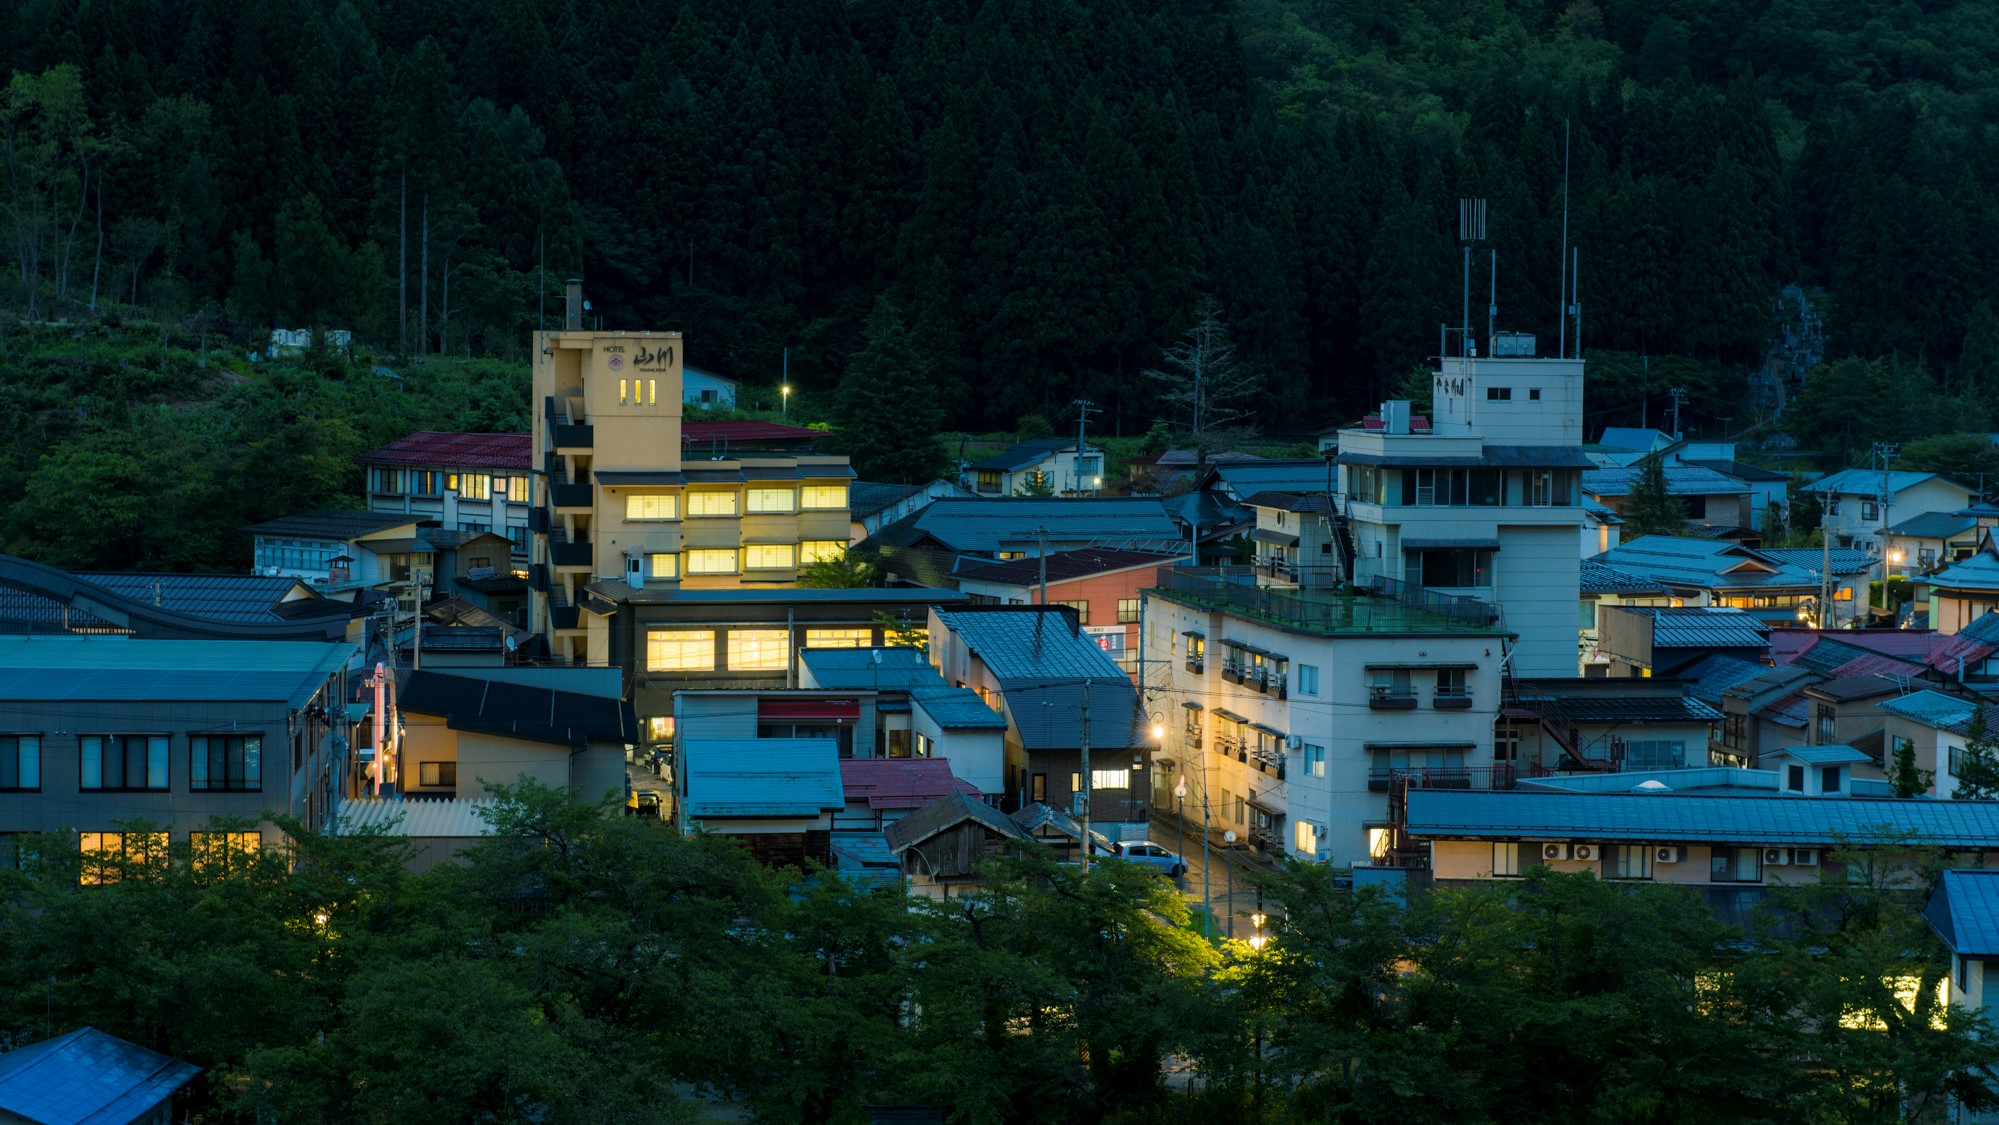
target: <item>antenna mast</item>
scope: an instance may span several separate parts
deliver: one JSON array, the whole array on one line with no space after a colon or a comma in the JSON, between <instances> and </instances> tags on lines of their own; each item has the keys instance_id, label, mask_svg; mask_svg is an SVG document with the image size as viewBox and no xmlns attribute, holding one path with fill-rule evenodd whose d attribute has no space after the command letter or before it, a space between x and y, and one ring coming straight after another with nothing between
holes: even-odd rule
<instances>
[{"instance_id":1,"label":"antenna mast","mask_svg":"<svg viewBox=\"0 0 1999 1125\"><path fill-rule=\"evenodd\" d=\"M1486 199L1460 199L1459 227L1463 253L1463 296L1460 327L1460 356L1469 359L1475 354L1475 336L1469 310L1470 272L1473 246L1486 240Z\"/></svg>"},{"instance_id":2,"label":"antenna mast","mask_svg":"<svg viewBox=\"0 0 1999 1125\"><path fill-rule=\"evenodd\" d=\"M1570 152L1570 123L1565 119L1564 142L1563 209L1560 251L1558 258L1560 273L1558 281L1558 358L1567 358L1566 341L1567 311L1563 297L1568 287L1567 271L1569 256L1567 244L1569 208Z\"/></svg>"}]
</instances>

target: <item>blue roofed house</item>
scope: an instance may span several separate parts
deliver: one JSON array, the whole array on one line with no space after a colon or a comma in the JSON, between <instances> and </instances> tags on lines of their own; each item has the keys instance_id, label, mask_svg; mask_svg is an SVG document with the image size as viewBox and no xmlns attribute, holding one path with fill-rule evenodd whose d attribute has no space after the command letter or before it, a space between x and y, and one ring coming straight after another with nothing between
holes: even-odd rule
<instances>
[{"instance_id":1,"label":"blue roofed house","mask_svg":"<svg viewBox=\"0 0 1999 1125\"><path fill-rule=\"evenodd\" d=\"M684 364L682 370L682 397L685 404L707 407L732 407L736 406L739 381L689 364Z\"/></svg>"},{"instance_id":2,"label":"blue roofed house","mask_svg":"<svg viewBox=\"0 0 1999 1125\"><path fill-rule=\"evenodd\" d=\"M971 497L973 493L954 481L938 479L925 484L913 484L855 481L849 485L849 508L851 520L850 540L856 544L889 523L913 514L938 499Z\"/></svg>"},{"instance_id":3,"label":"blue roofed house","mask_svg":"<svg viewBox=\"0 0 1999 1125\"><path fill-rule=\"evenodd\" d=\"M1977 500L1976 489L1936 473L1905 471L1878 471L1856 468L1830 474L1804 486L1803 490L1818 497L1826 510L1821 522L1836 546L1864 550L1877 559L1882 555L1886 530L1899 522L1920 514L1961 511Z\"/></svg>"},{"instance_id":4,"label":"blue roofed house","mask_svg":"<svg viewBox=\"0 0 1999 1125\"><path fill-rule=\"evenodd\" d=\"M1817 549L1758 549L1726 540L1658 535L1648 535L1622 543L1594 560L1662 584L1677 603L1687 606L1712 606L1742 609L1768 622L1793 621L1814 615L1822 593L1823 550ZM1833 581L1833 608L1826 627L1853 621L1864 604L1869 560L1863 551L1838 549L1830 552Z\"/></svg>"},{"instance_id":5,"label":"blue roofed house","mask_svg":"<svg viewBox=\"0 0 1999 1125\"><path fill-rule=\"evenodd\" d=\"M1074 611L1062 606L934 608L930 618L931 660L947 683L973 691L1006 718L1007 808L1039 801L1064 809L1073 808L1081 791L1091 794L1090 816L1107 835L1116 823L1144 833L1148 817L1148 772L1153 745L1133 682L1076 623ZM1089 747L1089 778L1083 776L1082 747Z\"/></svg>"},{"instance_id":6,"label":"blue roofed house","mask_svg":"<svg viewBox=\"0 0 1999 1125\"><path fill-rule=\"evenodd\" d=\"M1922 910L1924 918L1951 953L1950 1002L1954 1005L1976 1011L1985 1008L1986 969L1989 962L1999 961L1999 870L1969 868L1944 871ZM1951 1121L1991 1121L1991 1115L1969 1117L1953 1114Z\"/></svg>"},{"instance_id":7,"label":"blue roofed house","mask_svg":"<svg viewBox=\"0 0 1999 1125\"><path fill-rule=\"evenodd\" d=\"M1075 496L1091 494L1103 487L1104 457L1102 448L1064 438L1045 438L1018 442L1006 449L966 465L961 484L980 496L1012 496L1029 494L1030 490L1046 489L1050 495Z\"/></svg>"},{"instance_id":8,"label":"blue roofed house","mask_svg":"<svg viewBox=\"0 0 1999 1125\"><path fill-rule=\"evenodd\" d=\"M685 739L678 743L674 773L677 822L682 831L706 830L740 839L761 863L801 866L807 859L831 866L830 837L835 817L846 805L836 741L824 738L783 739Z\"/></svg>"},{"instance_id":9,"label":"blue roofed house","mask_svg":"<svg viewBox=\"0 0 1999 1125\"><path fill-rule=\"evenodd\" d=\"M0 1054L0 1121L12 1125L171 1125L173 1096L203 1069L90 1027L85 1027Z\"/></svg>"},{"instance_id":10,"label":"blue roofed house","mask_svg":"<svg viewBox=\"0 0 1999 1125\"><path fill-rule=\"evenodd\" d=\"M854 548L877 559L889 584L916 584L952 588L961 560L1000 561L1085 549L1143 551L1173 554L1185 551L1185 537L1159 497L1096 497L1063 499L990 497L970 499L942 499L883 527Z\"/></svg>"},{"instance_id":11,"label":"blue roofed house","mask_svg":"<svg viewBox=\"0 0 1999 1125\"><path fill-rule=\"evenodd\" d=\"M1579 635L1580 671L1583 675L1608 675L1610 660L1600 649L1599 616L1608 608L1621 605L1642 606L1667 606L1671 599L1665 586L1653 579L1590 559L1581 562Z\"/></svg>"},{"instance_id":12,"label":"blue roofed house","mask_svg":"<svg viewBox=\"0 0 1999 1125\"><path fill-rule=\"evenodd\" d=\"M1294 458L1216 463L1202 476L1196 491L1215 494L1230 503L1241 504L1259 492L1274 491L1298 494L1327 493L1333 480L1327 458Z\"/></svg>"},{"instance_id":13,"label":"blue roofed house","mask_svg":"<svg viewBox=\"0 0 1999 1125\"><path fill-rule=\"evenodd\" d=\"M1602 652L1610 661L1610 676L1673 676L1714 654L1761 663L1768 658L1769 628L1755 616L1743 610L1716 607L1694 608L1620 606L1607 609L1598 617Z\"/></svg>"},{"instance_id":14,"label":"blue roofed house","mask_svg":"<svg viewBox=\"0 0 1999 1125\"><path fill-rule=\"evenodd\" d=\"M1755 509L1751 489L1747 483L1704 466L1670 465L1661 468L1669 494L1680 501L1686 513L1689 524L1720 529L1751 529L1760 515ZM1645 473L1641 467L1594 468L1582 473L1582 493L1619 514Z\"/></svg>"},{"instance_id":15,"label":"blue roofed house","mask_svg":"<svg viewBox=\"0 0 1999 1125\"><path fill-rule=\"evenodd\" d=\"M1912 752L1917 768L1932 775L1928 795L1949 798L1956 791L1964 754L1969 741L1973 711L1983 708L1989 728L1999 732L1999 707L1926 688L1881 702L1888 761L1905 748Z\"/></svg>"}]
</instances>

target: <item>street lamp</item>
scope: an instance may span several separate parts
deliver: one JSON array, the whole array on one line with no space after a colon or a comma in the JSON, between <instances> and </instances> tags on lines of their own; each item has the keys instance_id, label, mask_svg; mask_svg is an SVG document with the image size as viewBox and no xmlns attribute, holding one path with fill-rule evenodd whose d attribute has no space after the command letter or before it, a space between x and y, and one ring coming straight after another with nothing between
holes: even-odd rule
<instances>
[{"instance_id":1,"label":"street lamp","mask_svg":"<svg viewBox=\"0 0 1999 1125\"><path fill-rule=\"evenodd\" d=\"M788 421L788 400L792 390L787 383L781 386L781 417Z\"/></svg>"},{"instance_id":2,"label":"street lamp","mask_svg":"<svg viewBox=\"0 0 1999 1125\"><path fill-rule=\"evenodd\" d=\"M1225 848L1223 858L1228 873L1225 899L1228 903L1229 916L1228 933L1230 938L1234 938L1233 885L1233 861L1231 853L1238 837L1235 831L1231 829L1224 832Z\"/></svg>"}]
</instances>

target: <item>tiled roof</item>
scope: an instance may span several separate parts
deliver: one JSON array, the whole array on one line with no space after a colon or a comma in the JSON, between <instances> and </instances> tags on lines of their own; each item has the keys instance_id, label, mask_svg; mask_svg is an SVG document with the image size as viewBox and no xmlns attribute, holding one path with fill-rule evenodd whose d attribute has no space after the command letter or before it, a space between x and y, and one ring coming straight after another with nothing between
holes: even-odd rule
<instances>
[{"instance_id":1,"label":"tiled roof","mask_svg":"<svg viewBox=\"0 0 1999 1125\"><path fill-rule=\"evenodd\" d=\"M967 467L973 471L995 471L1008 472L1034 465L1063 450L1074 450L1076 442L1065 438L1049 438L1021 441L1002 451L972 463Z\"/></svg>"},{"instance_id":2,"label":"tiled roof","mask_svg":"<svg viewBox=\"0 0 1999 1125\"><path fill-rule=\"evenodd\" d=\"M499 805L493 799L435 798L385 799L344 799L335 807L334 814L342 831L362 831L379 829L393 836L415 838L464 839L491 835L491 826L487 816Z\"/></svg>"},{"instance_id":3,"label":"tiled roof","mask_svg":"<svg viewBox=\"0 0 1999 1125\"><path fill-rule=\"evenodd\" d=\"M1887 528L1888 535L1896 537L1947 540L1977 528L1977 518L1956 513L1929 512L1916 515Z\"/></svg>"},{"instance_id":4,"label":"tiled roof","mask_svg":"<svg viewBox=\"0 0 1999 1125\"><path fill-rule=\"evenodd\" d=\"M532 468L532 435L528 433L471 433L419 431L361 455L356 459L363 464L385 464L450 468L514 470L524 472Z\"/></svg>"},{"instance_id":5,"label":"tiled roof","mask_svg":"<svg viewBox=\"0 0 1999 1125\"><path fill-rule=\"evenodd\" d=\"M1427 838L1617 841L1708 844L1834 846L1905 832L1919 841L1958 850L1999 849L1999 802L1877 798L1781 796L1708 796L1672 793L1617 793L1581 794L1413 789L1408 793L1406 823L1412 835Z\"/></svg>"},{"instance_id":6,"label":"tiled roof","mask_svg":"<svg viewBox=\"0 0 1999 1125\"><path fill-rule=\"evenodd\" d=\"M1814 575L1826 565L1826 551L1822 548L1761 548L1761 554ZM1830 565L1834 576L1847 576L1867 572L1876 561L1864 550L1845 548L1833 548L1830 552Z\"/></svg>"},{"instance_id":7,"label":"tiled roof","mask_svg":"<svg viewBox=\"0 0 1999 1125\"><path fill-rule=\"evenodd\" d=\"M345 541L390 527L438 523L419 514L350 510L320 509L281 517L241 529L259 537L317 539Z\"/></svg>"},{"instance_id":8,"label":"tiled roof","mask_svg":"<svg viewBox=\"0 0 1999 1125\"><path fill-rule=\"evenodd\" d=\"M828 432L783 424L752 420L748 421L683 421L681 425L682 444L704 443L777 442L785 443L810 442L826 436Z\"/></svg>"},{"instance_id":9,"label":"tiled roof","mask_svg":"<svg viewBox=\"0 0 1999 1125\"><path fill-rule=\"evenodd\" d=\"M1723 718L1721 712L1692 696L1646 696L1608 697L1589 695L1579 695L1542 701L1539 709L1550 716L1578 724L1623 723L1709 723Z\"/></svg>"},{"instance_id":10,"label":"tiled roof","mask_svg":"<svg viewBox=\"0 0 1999 1125\"><path fill-rule=\"evenodd\" d=\"M974 821L995 835L1012 840L1027 840L1028 835L1003 813L975 797L959 792L953 792L887 826L885 836L889 848L898 855L912 847L966 821Z\"/></svg>"},{"instance_id":11,"label":"tiled roof","mask_svg":"<svg viewBox=\"0 0 1999 1125\"><path fill-rule=\"evenodd\" d=\"M1688 680L1686 691L1689 696L1716 705L1727 690L1760 674L1765 668L1761 665L1726 655L1716 654L1697 662L1678 674Z\"/></svg>"},{"instance_id":12,"label":"tiled roof","mask_svg":"<svg viewBox=\"0 0 1999 1125\"><path fill-rule=\"evenodd\" d=\"M1871 469L1855 468L1834 473L1804 485L1802 490L1810 492L1868 496L1876 495L1881 489L1885 477L1887 488L1892 493L1897 493L1938 477L1937 473L1893 471L1884 474Z\"/></svg>"},{"instance_id":13,"label":"tiled roof","mask_svg":"<svg viewBox=\"0 0 1999 1125\"><path fill-rule=\"evenodd\" d=\"M1597 444L1613 449L1641 452L1649 452L1671 443L1671 439L1661 431L1649 428L1607 427L1602 433Z\"/></svg>"},{"instance_id":14,"label":"tiled roof","mask_svg":"<svg viewBox=\"0 0 1999 1125\"><path fill-rule=\"evenodd\" d=\"M1052 549L1090 546L1107 549L1173 548L1183 538L1158 497L1125 498L949 498L937 500L920 511L890 523L862 542L861 547L901 547L928 539L956 552L990 555L1035 547L1038 528L1046 528L1045 538Z\"/></svg>"},{"instance_id":15,"label":"tiled roof","mask_svg":"<svg viewBox=\"0 0 1999 1125\"><path fill-rule=\"evenodd\" d=\"M1787 757L1804 764L1818 766L1852 764L1872 761L1868 755L1851 746L1836 744L1815 746L1796 746L1761 752L1760 758Z\"/></svg>"},{"instance_id":16,"label":"tiled roof","mask_svg":"<svg viewBox=\"0 0 1999 1125\"><path fill-rule=\"evenodd\" d=\"M1153 552L1085 549L1050 553L1046 558L1046 577L1051 583L1083 578L1131 569L1173 564L1182 556ZM961 566L955 574L959 579L1000 583L1015 586L1030 586L1040 582L1043 560L1039 558L1024 558L995 563L972 562Z\"/></svg>"},{"instance_id":17,"label":"tiled roof","mask_svg":"<svg viewBox=\"0 0 1999 1125\"><path fill-rule=\"evenodd\" d=\"M1999 588L1999 560L1989 550L1980 550L1969 557L1952 564L1940 572L1930 577L1929 582L1934 588L1946 589L1990 590Z\"/></svg>"},{"instance_id":18,"label":"tiled roof","mask_svg":"<svg viewBox=\"0 0 1999 1125\"><path fill-rule=\"evenodd\" d=\"M77 702L284 702L293 707L304 706L319 689L352 658L357 649L351 644L281 641L149 640L118 636L0 636L0 701L24 701L56 705Z\"/></svg>"},{"instance_id":19,"label":"tiled roof","mask_svg":"<svg viewBox=\"0 0 1999 1125\"><path fill-rule=\"evenodd\" d=\"M969 689L941 685L914 688L910 691L911 701L944 730L1005 730L1007 726L1005 718L991 709L977 694Z\"/></svg>"},{"instance_id":20,"label":"tiled roof","mask_svg":"<svg viewBox=\"0 0 1999 1125\"><path fill-rule=\"evenodd\" d=\"M1945 729L1958 725L1968 719L1975 706L1973 702L1932 690L1924 689L1879 704L1881 711Z\"/></svg>"},{"instance_id":21,"label":"tiled roof","mask_svg":"<svg viewBox=\"0 0 1999 1125\"><path fill-rule=\"evenodd\" d=\"M1581 593L1665 593L1665 587L1652 579L1594 560L1583 560L1581 564Z\"/></svg>"},{"instance_id":22,"label":"tiled roof","mask_svg":"<svg viewBox=\"0 0 1999 1125\"><path fill-rule=\"evenodd\" d=\"M1327 465L1323 458L1310 458L1235 462L1215 465L1209 470L1207 479L1218 480L1238 495L1246 496L1265 490L1276 490L1302 493L1326 489Z\"/></svg>"},{"instance_id":23,"label":"tiled roof","mask_svg":"<svg viewBox=\"0 0 1999 1125\"><path fill-rule=\"evenodd\" d=\"M1003 685L1093 679L1131 684L1127 676L1091 638L1071 629L1068 617L1056 609L1031 608L935 611L940 625L954 633Z\"/></svg>"},{"instance_id":24,"label":"tiled roof","mask_svg":"<svg viewBox=\"0 0 1999 1125\"><path fill-rule=\"evenodd\" d=\"M1837 677L1809 687L1807 693L1839 702L1849 702L1901 691L1900 685L1893 680L1874 674L1854 674Z\"/></svg>"},{"instance_id":25,"label":"tiled roof","mask_svg":"<svg viewBox=\"0 0 1999 1125\"><path fill-rule=\"evenodd\" d=\"M879 810L921 808L953 791L978 796L977 787L953 776L949 762L941 758L851 758L838 761L845 800L848 804L865 803L870 809Z\"/></svg>"},{"instance_id":26,"label":"tiled roof","mask_svg":"<svg viewBox=\"0 0 1999 1125\"><path fill-rule=\"evenodd\" d=\"M1951 951L1963 958L1999 958L1999 870L1959 869L1945 871L1923 910L1923 916Z\"/></svg>"},{"instance_id":27,"label":"tiled roof","mask_svg":"<svg viewBox=\"0 0 1999 1125\"><path fill-rule=\"evenodd\" d=\"M849 484L849 509L853 518L860 519L876 514L925 489L926 485L874 482L856 480Z\"/></svg>"},{"instance_id":28,"label":"tiled roof","mask_svg":"<svg viewBox=\"0 0 1999 1125\"><path fill-rule=\"evenodd\" d=\"M1768 643L1768 628L1752 614L1740 609L1716 607L1685 607L1681 608L1618 606L1611 611L1652 617L1654 621L1652 645L1656 648L1766 648Z\"/></svg>"},{"instance_id":29,"label":"tiled roof","mask_svg":"<svg viewBox=\"0 0 1999 1125\"><path fill-rule=\"evenodd\" d=\"M1745 483L1705 467L1693 466L1667 466L1662 469L1669 495L1695 495L1738 494L1749 491ZM1589 469L1583 473L1582 490L1587 494L1600 497L1620 497L1629 495L1635 490L1644 474L1642 468Z\"/></svg>"},{"instance_id":30,"label":"tiled roof","mask_svg":"<svg viewBox=\"0 0 1999 1125\"><path fill-rule=\"evenodd\" d=\"M1242 502L1250 507L1268 508L1297 513L1322 514L1331 511L1327 493L1297 493L1273 490L1263 490L1249 496Z\"/></svg>"},{"instance_id":31,"label":"tiled roof","mask_svg":"<svg viewBox=\"0 0 1999 1125\"><path fill-rule=\"evenodd\" d=\"M10 1119L46 1125L125 1125L139 1120L203 1069L86 1026L0 1055L0 1110Z\"/></svg>"},{"instance_id":32,"label":"tiled roof","mask_svg":"<svg viewBox=\"0 0 1999 1125\"><path fill-rule=\"evenodd\" d=\"M424 670L413 672L399 692L398 703L405 711L444 716L450 729L578 748L590 741L637 742L639 729L630 704L617 699ZM424 645L428 650L432 633L487 632L452 628L427 632Z\"/></svg>"},{"instance_id":33,"label":"tiled roof","mask_svg":"<svg viewBox=\"0 0 1999 1125\"><path fill-rule=\"evenodd\" d=\"M845 806L837 742L829 738L783 738L775 739L686 739L681 751L687 815L699 819L760 818L812 818Z\"/></svg>"},{"instance_id":34,"label":"tiled roof","mask_svg":"<svg viewBox=\"0 0 1999 1125\"><path fill-rule=\"evenodd\" d=\"M248 574L207 575L79 572L77 577L141 602L198 618L268 623L283 620L274 610L281 600L295 591L309 591L299 579ZM306 601L325 601L316 594L309 594Z\"/></svg>"}]
</instances>

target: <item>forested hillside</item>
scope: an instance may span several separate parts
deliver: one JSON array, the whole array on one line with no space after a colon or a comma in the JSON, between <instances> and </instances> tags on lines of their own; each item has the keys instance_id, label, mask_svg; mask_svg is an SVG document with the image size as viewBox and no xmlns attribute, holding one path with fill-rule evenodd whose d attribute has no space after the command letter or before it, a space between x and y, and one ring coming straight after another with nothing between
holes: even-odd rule
<instances>
[{"instance_id":1,"label":"forested hillside","mask_svg":"<svg viewBox=\"0 0 1999 1125\"><path fill-rule=\"evenodd\" d=\"M1490 197L1502 326L1554 334L1565 120L1573 124L1571 241L1581 247L1585 333L1592 348L1747 365L1764 355L1782 285L1819 289L1831 355L1900 356L1956 389L1999 374L1959 359L1974 308L1995 289L1999 10L1985 0L1887 4L1833 0L695 0L27 0L0 6L0 68L17 74L5 101L7 276L0 304L42 320L133 302L180 322L203 309L237 331L321 321L387 349L521 356L548 287L580 274L606 324L684 329L694 361L753 379L774 378L787 345L794 382L829 390L875 321L934 367L950 422L991 427L1087 395L1108 406L1106 426L1136 433L1158 413L1142 374L1206 294L1219 298L1244 354L1267 373L1266 428L1291 433L1367 404L1429 350L1458 297L1454 199ZM1721 386L1692 404L1691 422L1745 414Z\"/></svg>"}]
</instances>

